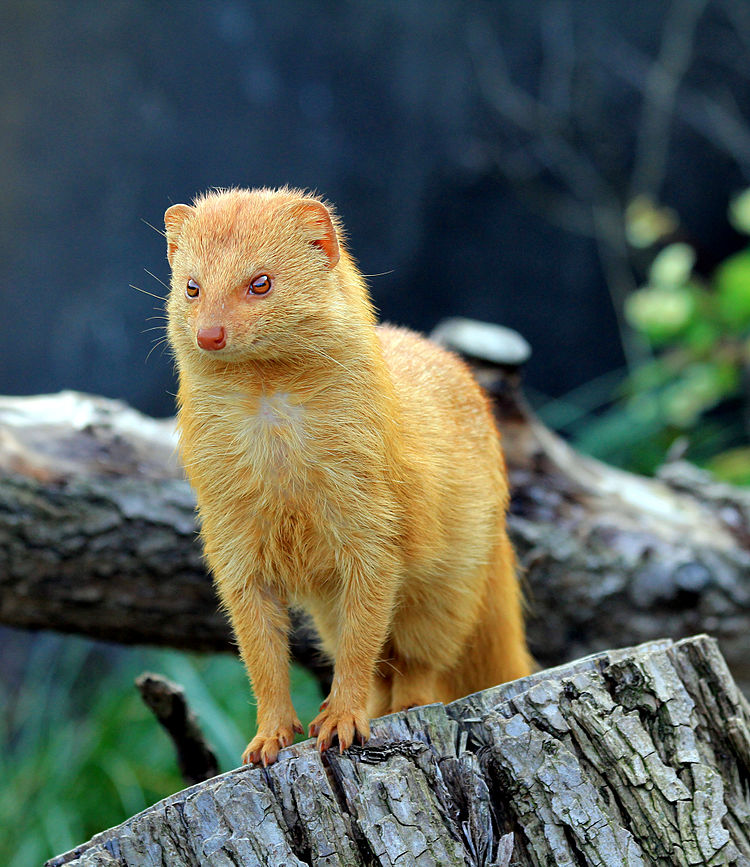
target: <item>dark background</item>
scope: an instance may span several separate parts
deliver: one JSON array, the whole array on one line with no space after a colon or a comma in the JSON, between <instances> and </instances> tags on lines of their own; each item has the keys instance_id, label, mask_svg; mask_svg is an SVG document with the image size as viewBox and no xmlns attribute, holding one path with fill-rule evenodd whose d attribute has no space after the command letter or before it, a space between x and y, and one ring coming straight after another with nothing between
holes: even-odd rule
<instances>
[{"instance_id":1,"label":"dark background","mask_svg":"<svg viewBox=\"0 0 750 867\"><path fill-rule=\"evenodd\" d=\"M469 315L520 329L535 348L526 381L542 395L556 396L624 363L621 300L640 278L606 221L640 191L676 210L705 270L741 243L725 221L727 199L748 183L749 140L743 117L750 91L750 11L744 2L631 2L623 0L478 3L441 0L306 3L287 0L248 2L6 2L2 6L0 181L0 393L19 394L74 388L121 398L152 414L171 413L173 382L169 353L149 352L154 301L128 287L131 283L158 295L168 277L163 240L146 222L160 229L164 208L210 186L296 185L316 189L335 203L348 229L352 251L371 280L372 293L383 318L427 331L445 315ZM654 85L653 61L667 72Z\"/></svg>"}]
</instances>

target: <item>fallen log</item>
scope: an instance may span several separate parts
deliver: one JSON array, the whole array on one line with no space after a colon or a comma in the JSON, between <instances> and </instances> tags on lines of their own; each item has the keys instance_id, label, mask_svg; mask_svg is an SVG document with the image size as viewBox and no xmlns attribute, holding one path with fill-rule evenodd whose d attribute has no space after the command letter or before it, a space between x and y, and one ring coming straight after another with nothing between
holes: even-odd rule
<instances>
[{"instance_id":1,"label":"fallen log","mask_svg":"<svg viewBox=\"0 0 750 867\"><path fill-rule=\"evenodd\" d=\"M540 664L549 665L619 644L635 644L662 634L677 638L705 630L717 637L737 681L750 693L750 491L719 484L686 463L666 466L660 479L644 479L580 455L538 421L522 398L519 368L526 354L514 344L466 339L467 330L448 327L438 337L470 358L478 376L492 396L505 447L513 492L509 528L524 571L529 607L528 627L532 649ZM175 458L173 421L149 419L119 402L70 392L49 396L0 398L0 622L17 627L65 631L128 644L143 643L198 650L225 650L232 646L230 632L203 566L195 532L194 497ZM298 619L293 635L294 656L318 675L325 688L330 672L316 651L312 630Z\"/></svg>"},{"instance_id":2,"label":"fallen log","mask_svg":"<svg viewBox=\"0 0 750 867\"><path fill-rule=\"evenodd\" d=\"M133 867L143 865L397 865L598 865L604 867L647 865L730 867L750 862L750 707L738 690L712 638L701 636L677 642L653 642L631 649L606 652L456 701L409 710L374 721L371 742L340 755L334 749L321 756L310 740L287 749L272 768L237 769L175 794L70 852L50 860L46 867Z\"/></svg>"},{"instance_id":3,"label":"fallen log","mask_svg":"<svg viewBox=\"0 0 750 867\"><path fill-rule=\"evenodd\" d=\"M30 629L52 629L125 644L149 644L201 651L233 650L232 630L219 608L210 577L206 573L197 536L194 495L175 456L174 421L150 419L119 402L69 391L51 395L0 398L0 624ZM313 629L297 616L291 643L295 657L316 675L326 693L331 672L317 649Z\"/></svg>"}]
</instances>

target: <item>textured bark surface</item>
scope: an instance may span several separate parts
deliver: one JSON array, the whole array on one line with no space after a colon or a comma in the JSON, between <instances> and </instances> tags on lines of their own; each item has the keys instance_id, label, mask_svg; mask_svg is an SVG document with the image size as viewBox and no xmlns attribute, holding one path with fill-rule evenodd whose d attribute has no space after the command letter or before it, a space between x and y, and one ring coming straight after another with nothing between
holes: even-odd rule
<instances>
[{"instance_id":1,"label":"textured bark surface","mask_svg":"<svg viewBox=\"0 0 750 867\"><path fill-rule=\"evenodd\" d=\"M69 392L47 397L0 398L0 623L30 628L52 628L125 643L147 643L202 650L228 649L232 644L229 629L205 572L195 534L194 498L174 457L173 422L152 420L116 402ZM526 575L531 648L543 666L609 647L637 643L663 634L675 638L706 630L716 636L738 682L750 692L750 492L719 484L685 464L667 466L660 481L627 474L577 454L533 417L519 392L517 371L475 364L480 379L493 395L514 491L509 528ZM325 680L328 672L315 650L310 631L299 625L294 634L295 656Z\"/></svg>"},{"instance_id":2,"label":"textured bark surface","mask_svg":"<svg viewBox=\"0 0 750 867\"><path fill-rule=\"evenodd\" d=\"M153 420L118 402L70 391L53 395L28 397L0 397L0 622L11 626L63 631L126 644L142 643L203 651L229 650L234 646L228 621L219 609L211 580L205 570L196 531L195 498L175 456L174 420ZM318 652L313 631L296 617L292 645L296 658L317 675L326 692L330 671Z\"/></svg>"},{"instance_id":3,"label":"textured bark surface","mask_svg":"<svg viewBox=\"0 0 750 867\"><path fill-rule=\"evenodd\" d=\"M744 865L750 863L750 708L736 687L713 640L702 636L673 644L669 640L597 655L462 699L448 706L433 705L386 717L374 723L372 741L341 756L331 750L321 757L310 740L284 751L271 769L238 769L174 795L75 850L48 861L48 867L234 865L567 865L629 865Z\"/></svg>"}]
</instances>

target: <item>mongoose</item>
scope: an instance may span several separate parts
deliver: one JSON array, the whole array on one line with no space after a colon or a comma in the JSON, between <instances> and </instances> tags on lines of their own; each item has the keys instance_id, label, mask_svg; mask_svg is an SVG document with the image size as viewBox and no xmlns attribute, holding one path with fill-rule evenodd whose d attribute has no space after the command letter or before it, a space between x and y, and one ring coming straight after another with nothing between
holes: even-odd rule
<instances>
[{"instance_id":1,"label":"mongoose","mask_svg":"<svg viewBox=\"0 0 750 867\"><path fill-rule=\"evenodd\" d=\"M309 730L323 751L337 734L340 750L369 737L369 718L404 708L458 697L530 672L514 556L505 528L508 488L499 438L486 398L461 360L407 329L378 325L364 280L344 246L341 223L331 207L313 195L288 188L214 191L165 211L166 238L172 277L168 306L168 334L179 372L178 422L181 457L197 496L205 554L228 614L256 696L258 731L243 753L243 762L270 764L301 730L288 689L288 605L300 605L312 615L324 649L334 662L333 688Z\"/></svg>"}]
</instances>

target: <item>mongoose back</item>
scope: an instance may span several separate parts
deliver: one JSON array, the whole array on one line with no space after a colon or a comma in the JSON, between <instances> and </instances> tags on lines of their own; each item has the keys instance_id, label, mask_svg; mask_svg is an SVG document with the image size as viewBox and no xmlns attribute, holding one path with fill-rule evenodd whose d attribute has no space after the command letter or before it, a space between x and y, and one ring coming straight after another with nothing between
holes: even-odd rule
<instances>
[{"instance_id":1,"label":"mongoose back","mask_svg":"<svg viewBox=\"0 0 750 867\"><path fill-rule=\"evenodd\" d=\"M166 210L165 223L172 282L168 305L168 334L179 372L178 421L181 456L197 496L205 554L230 619L256 696L258 731L243 754L243 761L271 763L301 728L290 698L288 668L288 606L299 605L312 615L323 646L334 662L333 688L309 730L324 750L337 734L340 750L369 737L369 718L415 705L449 700L530 672L514 558L505 527L508 487L499 439L486 398L461 360L408 330L377 325L365 282L344 246L341 223L328 205L301 190L232 190L209 193Z\"/></svg>"}]
</instances>

